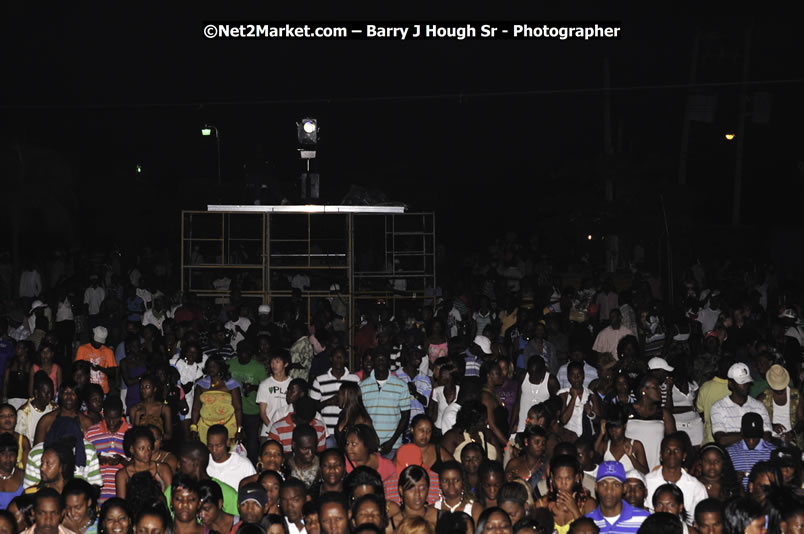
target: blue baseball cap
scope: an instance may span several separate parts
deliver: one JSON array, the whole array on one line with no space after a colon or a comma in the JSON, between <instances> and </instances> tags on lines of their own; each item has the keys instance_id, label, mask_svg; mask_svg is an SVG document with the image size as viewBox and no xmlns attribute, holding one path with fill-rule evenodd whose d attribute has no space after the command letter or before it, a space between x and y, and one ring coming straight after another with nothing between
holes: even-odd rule
<instances>
[{"instance_id":1,"label":"blue baseball cap","mask_svg":"<svg viewBox=\"0 0 804 534\"><path fill-rule=\"evenodd\" d=\"M603 461L598 468L596 478L596 483L608 478L613 478L624 484L626 480L626 475L624 466L618 461Z\"/></svg>"}]
</instances>

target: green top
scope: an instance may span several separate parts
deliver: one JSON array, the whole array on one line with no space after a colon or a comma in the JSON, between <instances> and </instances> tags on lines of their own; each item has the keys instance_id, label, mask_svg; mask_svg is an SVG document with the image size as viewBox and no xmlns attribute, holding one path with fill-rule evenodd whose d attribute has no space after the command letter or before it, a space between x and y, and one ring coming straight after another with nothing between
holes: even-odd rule
<instances>
[{"instance_id":1,"label":"green top","mask_svg":"<svg viewBox=\"0 0 804 534\"><path fill-rule=\"evenodd\" d=\"M241 389L242 401L242 411L244 415L259 415L259 409L256 402L257 392L257 386L268 377L264 365L253 358L245 365L241 364L236 357L227 362L232 378L237 381L243 386L247 383L255 387L248 395L243 395Z\"/></svg>"},{"instance_id":2,"label":"green top","mask_svg":"<svg viewBox=\"0 0 804 534\"><path fill-rule=\"evenodd\" d=\"M223 511L229 514L237 516L239 515L237 492L234 488L214 477L211 477L211 480L215 481L221 488L223 496ZM164 493L167 502L172 516L173 512L172 507L170 507L172 488L169 486Z\"/></svg>"}]
</instances>

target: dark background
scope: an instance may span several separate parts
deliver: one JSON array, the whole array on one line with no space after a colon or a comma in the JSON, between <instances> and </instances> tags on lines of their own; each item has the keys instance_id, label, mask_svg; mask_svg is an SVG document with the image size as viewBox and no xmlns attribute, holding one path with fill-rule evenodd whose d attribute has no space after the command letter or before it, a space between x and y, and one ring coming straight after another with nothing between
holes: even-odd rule
<instances>
[{"instance_id":1,"label":"dark background","mask_svg":"<svg viewBox=\"0 0 804 534\"><path fill-rule=\"evenodd\" d=\"M57 8L44 14L8 3L3 9L3 80L0 84L0 176L4 206L0 237L9 245L17 235L22 256L57 247L137 248L145 245L178 248L181 209L204 209L208 203L253 203L245 188L246 168L259 169L288 193L302 166L296 153L296 122L304 115L318 118L321 128L318 164L324 200L338 204L353 184L384 192L389 199L438 214L439 238L455 256L480 249L509 230L539 237L541 247L558 256L580 255L586 235L624 235L624 243L641 243L649 252L660 247L664 231L663 198L673 245L683 260L700 254L751 255L798 263L804 170L801 93L804 71L798 22L787 17L683 17L638 14L611 8L569 13L450 10L395 16L404 20L500 20L620 20L623 38L616 41L209 41L201 35L204 20L393 20L387 12L333 13L308 7L297 13L224 13L130 8L123 10ZM725 141L723 133L736 130L748 28L752 28L747 96L763 91L773 96L769 125L746 120L741 221L738 227L730 226L737 143ZM699 39L696 91L718 97L714 123L691 123L686 185L677 185L682 129L696 34ZM221 133L223 187L217 187L215 140L199 134L203 123L215 124ZM605 64L609 69L611 153L605 153ZM614 200L606 202L605 180L611 180Z\"/></svg>"}]
</instances>

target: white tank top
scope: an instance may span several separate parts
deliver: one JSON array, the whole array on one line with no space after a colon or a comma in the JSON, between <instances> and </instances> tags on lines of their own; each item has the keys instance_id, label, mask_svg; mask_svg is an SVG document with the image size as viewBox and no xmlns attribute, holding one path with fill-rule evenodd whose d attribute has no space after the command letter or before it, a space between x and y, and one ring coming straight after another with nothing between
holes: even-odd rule
<instances>
[{"instance_id":1,"label":"white tank top","mask_svg":"<svg viewBox=\"0 0 804 534\"><path fill-rule=\"evenodd\" d=\"M521 432L525 430L525 423L529 409L534 405L547 401L550 396L548 388L548 383L550 375L546 371L542 382L538 384L534 384L530 382L529 372L526 376L521 386L520 390L519 415L518 419L517 432Z\"/></svg>"},{"instance_id":2,"label":"white tank top","mask_svg":"<svg viewBox=\"0 0 804 534\"><path fill-rule=\"evenodd\" d=\"M634 468L633 464L630 458L627 454L623 454L619 460L614 457L610 450L611 442L609 441L607 448L603 456L603 461L617 461L622 464L625 469L626 473ZM631 444L633 448L633 440L631 440Z\"/></svg>"}]
</instances>

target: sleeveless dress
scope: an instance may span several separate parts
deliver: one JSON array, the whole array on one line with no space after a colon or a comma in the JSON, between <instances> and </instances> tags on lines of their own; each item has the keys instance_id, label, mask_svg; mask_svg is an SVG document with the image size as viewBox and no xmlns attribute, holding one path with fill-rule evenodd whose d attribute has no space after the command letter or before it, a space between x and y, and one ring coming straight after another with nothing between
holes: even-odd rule
<instances>
[{"instance_id":1,"label":"sleeveless dress","mask_svg":"<svg viewBox=\"0 0 804 534\"><path fill-rule=\"evenodd\" d=\"M603 456L603 461L617 461L622 464L625 469L626 473L631 470L635 468L630 458L627 454L623 454L621 458L618 460L614 457L610 450L611 445L611 441L609 441L605 452ZM630 441L633 447L633 440Z\"/></svg>"},{"instance_id":2,"label":"sleeveless dress","mask_svg":"<svg viewBox=\"0 0 804 534\"><path fill-rule=\"evenodd\" d=\"M241 387L239 383L232 379L228 379L225 384L229 391L212 390L208 390L201 393L200 400L201 405L200 414L200 418L198 422L198 432L200 440L206 444L206 435L210 427L216 424L221 424L226 426L230 436L234 436L237 431L237 425L234 408L232 402L231 390ZM205 377L198 381L197 385L204 389L212 387L209 377Z\"/></svg>"},{"instance_id":3,"label":"sleeveless dress","mask_svg":"<svg viewBox=\"0 0 804 534\"><path fill-rule=\"evenodd\" d=\"M6 510L8 507L8 505L14 497L21 495L24 491L22 481L16 491L8 492L0 492L0 510Z\"/></svg>"},{"instance_id":4,"label":"sleeveless dress","mask_svg":"<svg viewBox=\"0 0 804 534\"><path fill-rule=\"evenodd\" d=\"M665 433L664 421L661 419L653 419L649 420L641 419L637 419L638 416L631 407L631 411L626 428L625 437L640 441L643 445L649 470L651 470L660 465L660 446Z\"/></svg>"}]
</instances>

